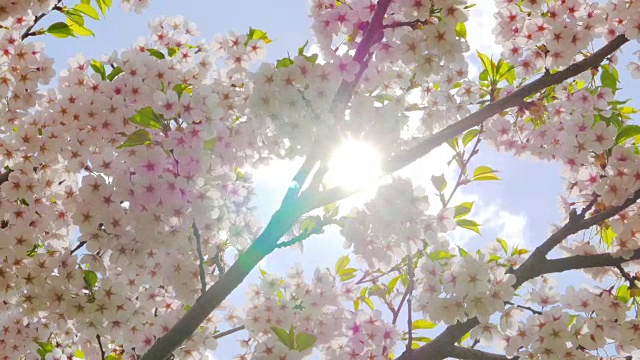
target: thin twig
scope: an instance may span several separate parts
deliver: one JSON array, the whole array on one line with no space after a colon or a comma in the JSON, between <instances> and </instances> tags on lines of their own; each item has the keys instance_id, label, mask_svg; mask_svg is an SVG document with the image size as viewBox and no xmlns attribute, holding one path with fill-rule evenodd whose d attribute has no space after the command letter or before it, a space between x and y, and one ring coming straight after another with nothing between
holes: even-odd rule
<instances>
[{"instance_id":1,"label":"thin twig","mask_svg":"<svg viewBox=\"0 0 640 360\"><path fill-rule=\"evenodd\" d=\"M32 32L33 29L39 21L43 19L48 13L43 13L38 15L34 18L34 22L27 28L25 30L21 36L21 40L23 41L28 37L36 35L36 32ZM52 11L56 10L61 11L62 9L60 6L62 0L58 0L51 10Z\"/></svg>"},{"instance_id":2,"label":"thin twig","mask_svg":"<svg viewBox=\"0 0 640 360\"><path fill-rule=\"evenodd\" d=\"M534 314L538 315L542 315L542 312L531 307L514 303L510 301L505 301L505 304L511 305L522 309L527 310Z\"/></svg>"},{"instance_id":3,"label":"thin twig","mask_svg":"<svg viewBox=\"0 0 640 360\"><path fill-rule=\"evenodd\" d=\"M243 325L215 334L213 337L215 339L219 339L221 338L237 332L245 329L245 326Z\"/></svg>"},{"instance_id":4,"label":"thin twig","mask_svg":"<svg viewBox=\"0 0 640 360\"><path fill-rule=\"evenodd\" d=\"M96 338L98 342L99 348L101 355L101 359L103 359L104 360L106 356L106 353L103 347L101 340L101 336L98 334L96 334Z\"/></svg>"},{"instance_id":5,"label":"thin twig","mask_svg":"<svg viewBox=\"0 0 640 360\"><path fill-rule=\"evenodd\" d=\"M408 274L409 278L407 291L409 295L408 294L407 301L407 315L408 337L408 341L406 349L411 352L413 339L412 324L412 295L414 283L414 271L412 263L412 257L409 253L408 260Z\"/></svg>"},{"instance_id":6,"label":"thin twig","mask_svg":"<svg viewBox=\"0 0 640 360\"><path fill-rule=\"evenodd\" d=\"M466 160L463 157L460 167L460 171L456 183L447 200L442 204L445 209L449 204L457 190L462 184L463 176L467 175L468 166L471 160L478 152L478 147L481 141L481 137L483 130L483 125L480 125L478 134L474 143L474 145L471 150L471 152Z\"/></svg>"},{"instance_id":7,"label":"thin twig","mask_svg":"<svg viewBox=\"0 0 640 360\"><path fill-rule=\"evenodd\" d=\"M199 274L203 295L207 289L206 279L206 275L204 265L204 259L201 244L201 237L198 229L194 220L193 227L193 232L196 242L196 248L198 256L199 264Z\"/></svg>"},{"instance_id":8,"label":"thin twig","mask_svg":"<svg viewBox=\"0 0 640 360\"><path fill-rule=\"evenodd\" d=\"M72 255L77 251L83 247L87 242L85 241L80 241L76 246L75 248L71 250L71 255Z\"/></svg>"}]
</instances>

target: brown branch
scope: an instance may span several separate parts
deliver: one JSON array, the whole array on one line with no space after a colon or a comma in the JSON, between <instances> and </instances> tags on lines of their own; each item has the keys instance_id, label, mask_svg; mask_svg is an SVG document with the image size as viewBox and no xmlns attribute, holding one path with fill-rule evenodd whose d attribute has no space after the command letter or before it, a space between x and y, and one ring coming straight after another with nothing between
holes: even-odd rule
<instances>
[{"instance_id":1,"label":"brown branch","mask_svg":"<svg viewBox=\"0 0 640 360\"><path fill-rule=\"evenodd\" d=\"M558 84L596 66L629 41L623 34L618 36L589 56L554 74L544 75L537 79L524 85L512 93L491 103L453 124L434 134L416 145L389 158L383 165L383 173L389 174L403 168L431 151L452 138L474 127L478 126L493 116L507 109L520 105L524 99L547 88ZM355 192L336 187L308 197L307 201L309 210L346 198Z\"/></svg>"},{"instance_id":2,"label":"brown branch","mask_svg":"<svg viewBox=\"0 0 640 360\"><path fill-rule=\"evenodd\" d=\"M84 246L87 242L85 241L80 241L71 251L71 255L72 255Z\"/></svg>"},{"instance_id":3,"label":"brown branch","mask_svg":"<svg viewBox=\"0 0 640 360\"><path fill-rule=\"evenodd\" d=\"M626 259L621 257L615 257L609 253L590 255L579 255L547 260L544 265L544 269L541 270L542 274L558 273L571 270L596 268L603 267L615 267L630 261L640 260L640 249L633 252L630 258Z\"/></svg>"},{"instance_id":4,"label":"brown branch","mask_svg":"<svg viewBox=\"0 0 640 360\"><path fill-rule=\"evenodd\" d=\"M221 338L237 332L245 329L245 327L246 326L243 325L218 333L213 336L214 339L219 339Z\"/></svg>"},{"instance_id":5,"label":"brown branch","mask_svg":"<svg viewBox=\"0 0 640 360\"><path fill-rule=\"evenodd\" d=\"M101 337L99 334L96 334L96 338L98 342L99 348L101 355L101 359L104 360L106 356L106 354L102 344Z\"/></svg>"},{"instance_id":6,"label":"brown branch","mask_svg":"<svg viewBox=\"0 0 640 360\"><path fill-rule=\"evenodd\" d=\"M33 28L38 24L38 22L42 20L48 13L43 13L38 15L34 18L34 22L27 28L25 30L22 34L21 36L21 40L23 41L29 37L32 36L37 35L37 32L32 32ZM61 9L60 5L62 2L62 0L58 0L56 4L52 7L51 11L58 10L58 11L62 11L62 7Z\"/></svg>"},{"instance_id":7,"label":"brown branch","mask_svg":"<svg viewBox=\"0 0 640 360\"><path fill-rule=\"evenodd\" d=\"M360 65L359 74L363 73L365 69L368 55L372 46L383 39L383 21L386 13L391 3L391 0L378 0L376 6L374 13L362 38L356 49L353 60ZM342 81L333 100L333 113L338 120L344 117L345 110L347 105L350 101L358 81L350 82Z\"/></svg>"},{"instance_id":8,"label":"brown branch","mask_svg":"<svg viewBox=\"0 0 640 360\"><path fill-rule=\"evenodd\" d=\"M547 260L546 255L563 240L572 235L586 229L610 218L634 204L640 197L640 190L637 191L621 205L610 208L594 216L584 219L574 211L569 220L564 226L553 234L542 244L534 250L524 263L511 273L517 278L514 285L516 289L526 282L541 275L579 269L612 266L633 260L640 259L640 250L636 250L630 259L615 258L610 254L603 254L583 256L575 256L559 259ZM475 317L448 327L429 343L419 348L402 354L397 360L404 360L433 359L440 360L450 356L455 342L480 323L478 319Z\"/></svg>"},{"instance_id":9,"label":"brown branch","mask_svg":"<svg viewBox=\"0 0 640 360\"><path fill-rule=\"evenodd\" d=\"M537 310L532 308L532 307L527 306L514 303L510 301L505 301L505 304L511 305L521 309L526 310L536 315L542 315L542 311Z\"/></svg>"},{"instance_id":10,"label":"brown branch","mask_svg":"<svg viewBox=\"0 0 640 360\"><path fill-rule=\"evenodd\" d=\"M9 180L9 176L13 170L8 170L0 174L0 185Z\"/></svg>"},{"instance_id":11,"label":"brown branch","mask_svg":"<svg viewBox=\"0 0 640 360\"><path fill-rule=\"evenodd\" d=\"M505 355L498 354L487 352L481 350L473 349L457 346L453 346L451 356L458 359L469 360L516 360L520 357L508 357Z\"/></svg>"},{"instance_id":12,"label":"brown branch","mask_svg":"<svg viewBox=\"0 0 640 360\"><path fill-rule=\"evenodd\" d=\"M164 335L158 338L152 347L142 356L142 360L163 360L170 356L172 352L180 346L220 304L224 300L228 297L231 292L242 283L251 270L266 256L276 248L276 244L305 212L300 199L296 198L283 203L279 209L275 212L266 227L251 245L241 254L233 265L198 299L184 316Z\"/></svg>"},{"instance_id":13,"label":"brown branch","mask_svg":"<svg viewBox=\"0 0 640 360\"><path fill-rule=\"evenodd\" d=\"M202 293L206 292L207 286L206 279L206 275L204 265L204 260L201 243L201 237L198 229L194 220L193 225L193 232L196 242L196 249L198 257L198 262L200 282L201 282Z\"/></svg>"},{"instance_id":14,"label":"brown branch","mask_svg":"<svg viewBox=\"0 0 640 360\"><path fill-rule=\"evenodd\" d=\"M279 210L275 212L266 228L220 279L207 290L190 309L164 336L160 337L142 358L144 360L161 360L166 358L186 340L221 302L237 287L260 261L274 250L278 241L294 224L301 215L324 205L335 202L352 194L338 187L327 191L304 193L294 200L282 204ZM597 65L629 40L620 35L591 55L561 71L540 78L522 87L511 94L490 104L456 123L451 125L415 146L393 157L384 164L384 172L391 173L418 159L449 139L473 127L478 126L491 117L506 109L520 104L523 99L548 87L560 83ZM478 320L474 318L463 323L448 327L442 334L428 344L410 354L417 354L419 358L426 358L420 355L436 355L428 358L443 358L457 340L472 328L478 324ZM382 38L382 21L392 0L379 0L371 22L354 56L354 60L362 63L368 55L371 46ZM342 82L334 100L335 109L344 109L350 100L355 84ZM408 359L403 354L400 358Z\"/></svg>"}]
</instances>

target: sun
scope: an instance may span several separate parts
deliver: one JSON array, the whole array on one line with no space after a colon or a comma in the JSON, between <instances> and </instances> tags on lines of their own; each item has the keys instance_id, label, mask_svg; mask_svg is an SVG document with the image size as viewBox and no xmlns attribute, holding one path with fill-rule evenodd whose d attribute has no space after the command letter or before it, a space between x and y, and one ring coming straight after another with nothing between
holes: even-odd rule
<instances>
[{"instance_id":1,"label":"sun","mask_svg":"<svg viewBox=\"0 0 640 360\"><path fill-rule=\"evenodd\" d=\"M351 139L347 139L334 151L328 163L328 171L324 182L331 187L338 186L350 191L354 191L359 190L376 183L378 178L381 174L381 160L379 152L371 145L362 141Z\"/></svg>"}]
</instances>

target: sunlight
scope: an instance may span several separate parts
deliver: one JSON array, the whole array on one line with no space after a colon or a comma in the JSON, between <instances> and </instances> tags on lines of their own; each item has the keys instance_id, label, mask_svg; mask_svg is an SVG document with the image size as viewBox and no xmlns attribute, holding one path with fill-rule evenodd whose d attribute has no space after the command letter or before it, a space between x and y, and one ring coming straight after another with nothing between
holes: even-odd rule
<instances>
[{"instance_id":1,"label":"sunlight","mask_svg":"<svg viewBox=\"0 0 640 360\"><path fill-rule=\"evenodd\" d=\"M351 191L358 190L375 183L377 179L381 174L381 160L380 155L374 147L367 143L360 141L351 139L347 139L335 150L328 164L329 169L325 179L327 184L331 187L339 186Z\"/></svg>"}]
</instances>

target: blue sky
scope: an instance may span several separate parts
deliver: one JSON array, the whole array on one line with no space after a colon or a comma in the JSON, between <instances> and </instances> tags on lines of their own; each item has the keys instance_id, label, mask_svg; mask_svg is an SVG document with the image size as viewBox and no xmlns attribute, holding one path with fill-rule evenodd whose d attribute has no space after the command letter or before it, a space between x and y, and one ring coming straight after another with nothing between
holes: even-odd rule
<instances>
[{"instance_id":1,"label":"blue sky","mask_svg":"<svg viewBox=\"0 0 640 360\"><path fill-rule=\"evenodd\" d=\"M310 20L307 16L307 2L299 0L261 1L254 0L241 2L200 0L153 0L151 7L139 15L125 13L115 5L104 21L88 21L87 26L95 32L97 38L60 39L44 36L33 40L45 42L47 55L56 58L56 70L65 68L67 59L80 52L90 59L110 54L113 50L128 47L138 38L148 36L147 22L157 17L181 15L196 24L204 39L212 40L214 35L232 30L243 34L250 27L264 29L274 41L268 47L268 62L287 55L287 51L292 53L307 40L311 40ZM482 235L465 238L469 247L476 248L486 241L492 241L497 236L510 236L507 241L525 243L529 249L547 237L551 224L560 222L557 195L563 193L563 183L559 175L560 166L514 158L507 154L499 154L484 148L473 164L486 165L499 170L502 181L473 184L463 189L462 199L471 198L476 200L475 210L470 217L480 219ZM263 265L268 271L284 274L287 268L297 262L303 263L310 273L316 266L331 267L344 251L336 230L308 240L303 255L293 249L280 250L268 257ZM291 164L279 162L268 169L257 170L255 177L257 197L254 203L259 207L258 215L265 225L278 204L295 170ZM490 43L491 10L477 5L468 27L471 45L489 53L496 48ZM430 175L441 170L447 152L437 150L434 155L413 165L408 171L428 184ZM222 359L230 358L234 347L230 336L222 341L216 356ZM640 90L637 82L621 92L629 97ZM244 293L239 289L230 298L232 303L244 302ZM63 20L61 15L51 14L42 24ZM623 56L619 69L622 79L630 78L623 66L626 62ZM626 53L631 54L637 45L627 45ZM249 277L255 281L256 271ZM449 176L455 175L449 170ZM640 106L636 99L635 106Z\"/></svg>"}]
</instances>

